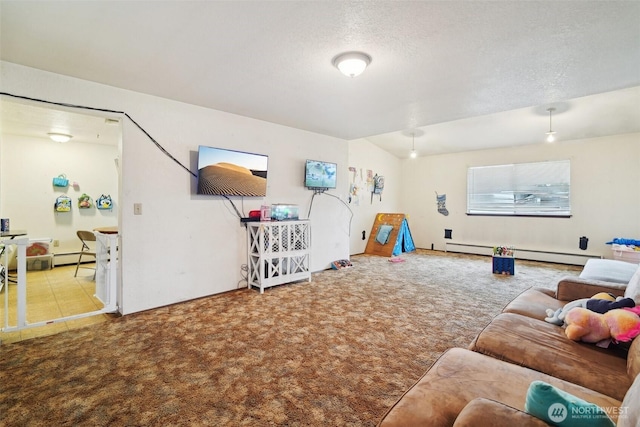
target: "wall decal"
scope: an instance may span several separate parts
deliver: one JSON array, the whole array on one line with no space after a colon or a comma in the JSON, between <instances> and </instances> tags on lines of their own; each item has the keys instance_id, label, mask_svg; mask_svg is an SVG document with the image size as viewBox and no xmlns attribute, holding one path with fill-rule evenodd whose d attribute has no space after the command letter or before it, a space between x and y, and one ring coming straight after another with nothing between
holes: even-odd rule
<instances>
[{"instance_id":1,"label":"wall decal","mask_svg":"<svg viewBox=\"0 0 640 427\"><path fill-rule=\"evenodd\" d=\"M448 216L449 212L446 208L446 194L438 195L437 191L436 193L437 203L437 209L439 213L445 216Z\"/></svg>"}]
</instances>

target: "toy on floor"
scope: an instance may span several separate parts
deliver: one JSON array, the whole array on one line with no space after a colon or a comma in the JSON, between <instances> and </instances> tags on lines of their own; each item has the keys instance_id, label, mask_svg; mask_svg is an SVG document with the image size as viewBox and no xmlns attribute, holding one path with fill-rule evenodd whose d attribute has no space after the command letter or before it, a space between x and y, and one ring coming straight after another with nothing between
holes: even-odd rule
<instances>
[{"instance_id":1,"label":"toy on floor","mask_svg":"<svg viewBox=\"0 0 640 427\"><path fill-rule=\"evenodd\" d=\"M337 260L333 262L332 261L331 267L332 269L337 270L344 268L352 267L352 263L348 260L347 259L343 259L341 260Z\"/></svg>"},{"instance_id":2,"label":"toy on floor","mask_svg":"<svg viewBox=\"0 0 640 427\"><path fill-rule=\"evenodd\" d=\"M598 313L581 307L576 307L568 312L565 318L566 327L565 333L568 338L575 341L581 341L595 344L601 347L607 347L612 340L617 343L630 341L640 334L640 307L617 309L611 310L603 314Z\"/></svg>"},{"instance_id":3,"label":"toy on floor","mask_svg":"<svg viewBox=\"0 0 640 427\"><path fill-rule=\"evenodd\" d=\"M595 295L591 298L579 299L566 304L563 308L555 310L555 312L551 309L547 309L546 312L548 317L544 319L549 323L555 324L559 326L563 325L566 314L573 308L580 307L588 309L597 313L603 314L613 309L628 308L635 307L635 302L633 299L620 297L616 298L612 295L604 292Z\"/></svg>"}]
</instances>

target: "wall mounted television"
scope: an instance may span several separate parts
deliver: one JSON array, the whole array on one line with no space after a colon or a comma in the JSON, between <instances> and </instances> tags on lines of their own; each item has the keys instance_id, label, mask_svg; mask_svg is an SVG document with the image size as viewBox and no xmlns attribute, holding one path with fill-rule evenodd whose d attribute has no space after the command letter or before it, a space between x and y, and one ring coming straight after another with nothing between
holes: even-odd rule
<instances>
[{"instance_id":1,"label":"wall mounted television","mask_svg":"<svg viewBox=\"0 0 640 427\"><path fill-rule=\"evenodd\" d=\"M197 194L204 195L233 196L265 197L267 187L268 155L258 154L211 147L200 145L198 151L198 167Z\"/></svg>"},{"instance_id":2,"label":"wall mounted television","mask_svg":"<svg viewBox=\"0 0 640 427\"><path fill-rule=\"evenodd\" d=\"M337 164L335 163L313 160L306 160L305 169L305 178L304 185L309 189L315 190L324 189L335 189L337 182Z\"/></svg>"}]
</instances>

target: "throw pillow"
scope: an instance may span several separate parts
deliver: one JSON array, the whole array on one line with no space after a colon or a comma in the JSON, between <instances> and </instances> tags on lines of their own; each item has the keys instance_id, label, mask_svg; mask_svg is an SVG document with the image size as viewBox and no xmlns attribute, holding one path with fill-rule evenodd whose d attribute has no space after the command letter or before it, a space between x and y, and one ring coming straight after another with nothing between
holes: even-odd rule
<instances>
[{"instance_id":1,"label":"throw pillow","mask_svg":"<svg viewBox=\"0 0 640 427\"><path fill-rule=\"evenodd\" d=\"M381 225L378 230L378 232L376 236L376 241L379 243L384 245L388 242L391 231L393 227L389 225Z\"/></svg>"},{"instance_id":2,"label":"throw pillow","mask_svg":"<svg viewBox=\"0 0 640 427\"><path fill-rule=\"evenodd\" d=\"M557 388L543 381L533 381L530 385L527 393L525 405L525 411L530 414L554 426L565 427L582 427L586 426L603 427L615 427L615 425L602 408L598 406Z\"/></svg>"},{"instance_id":3,"label":"throw pillow","mask_svg":"<svg viewBox=\"0 0 640 427\"><path fill-rule=\"evenodd\" d=\"M640 304L640 265L637 270L632 277L627 286L625 290L624 297L633 299L637 303L635 304Z\"/></svg>"}]
</instances>

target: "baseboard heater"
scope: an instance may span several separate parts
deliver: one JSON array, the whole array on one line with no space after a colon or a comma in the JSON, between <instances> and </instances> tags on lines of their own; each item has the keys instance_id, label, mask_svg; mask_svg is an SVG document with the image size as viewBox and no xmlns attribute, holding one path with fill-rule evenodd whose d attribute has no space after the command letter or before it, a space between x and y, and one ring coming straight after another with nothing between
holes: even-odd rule
<instances>
[{"instance_id":1,"label":"baseboard heater","mask_svg":"<svg viewBox=\"0 0 640 427\"><path fill-rule=\"evenodd\" d=\"M62 253L53 253L54 259L54 265L57 266L77 264L78 260L78 256L80 255L80 252L66 252ZM85 262L96 262L92 259Z\"/></svg>"},{"instance_id":2,"label":"baseboard heater","mask_svg":"<svg viewBox=\"0 0 640 427\"><path fill-rule=\"evenodd\" d=\"M571 252L547 251L528 249L515 246L516 251L515 254L516 259L523 259L527 260L548 262L573 265L584 265L588 259L600 259L604 257L600 254ZM445 242L445 252L451 252L484 255L490 256L492 253L493 245L474 244L459 242Z\"/></svg>"}]
</instances>

